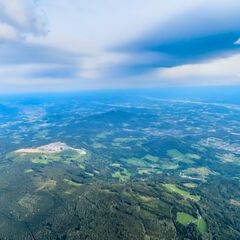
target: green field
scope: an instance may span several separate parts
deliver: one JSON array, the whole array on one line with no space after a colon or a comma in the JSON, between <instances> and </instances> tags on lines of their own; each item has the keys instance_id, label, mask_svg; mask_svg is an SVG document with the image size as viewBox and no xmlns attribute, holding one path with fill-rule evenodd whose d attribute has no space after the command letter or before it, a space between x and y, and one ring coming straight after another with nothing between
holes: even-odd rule
<instances>
[{"instance_id":1,"label":"green field","mask_svg":"<svg viewBox=\"0 0 240 240\"><path fill-rule=\"evenodd\" d=\"M168 191L176 193L182 196L183 198L193 200L191 201L196 201L196 202L200 200L200 197L196 195L192 195L188 192L184 190L177 187L176 185L172 184L163 184L163 186L167 188Z\"/></svg>"},{"instance_id":2,"label":"green field","mask_svg":"<svg viewBox=\"0 0 240 240\"><path fill-rule=\"evenodd\" d=\"M177 215L177 221L183 225L186 226L190 224L190 223L194 223L197 219L190 215L186 213L182 212L178 212Z\"/></svg>"},{"instance_id":3,"label":"green field","mask_svg":"<svg viewBox=\"0 0 240 240\"><path fill-rule=\"evenodd\" d=\"M47 154L43 153L22 153L12 152L7 155L9 159L14 159L14 161L27 161L31 162L35 164L47 165L54 162L61 162L66 164L70 164L74 163L83 169L84 167L84 160L86 156L83 156L76 151L72 150L65 150L65 151L58 153L51 153Z\"/></svg>"},{"instance_id":4,"label":"green field","mask_svg":"<svg viewBox=\"0 0 240 240\"><path fill-rule=\"evenodd\" d=\"M202 233L207 232L207 228L208 229L206 221L202 218L201 218L197 220L197 226L198 230Z\"/></svg>"},{"instance_id":5,"label":"green field","mask_svg":"<svg viewBox=\"0 0 240 240\"><path fill-rule=\"evenodd\" d=\"M183 186L185 186L185 187L193 189L197 187L198 185L195 183L184 183Z\"/></svg>"},{"instance_id":6,"label":"green field","mask_svg":"<svg viewBox=\"0 0 240 240\"><path fill-rule=\"evenodd\" d=\"M196 218L186 213L182 212L178 212L177 215L177 221L183 225L186 226L190 224L190 223L194 223L197 227L198 230L202 233L208 232L207 231L207 224L206 222L202 217Z\"/></svg>"},{"instance_id":7,"label":"green field","mask_svg":"<svg viewBox=\"0 0 240 240\"><path fill-rule=\"evenodd\" d=\"M163 169L166 170L164 169L169 170L175 170L179 168L179 165L177 163L165 162L162 164L161 165L161 169Z\"/></svg>"},{"instance_id":8,"label":"green field","mask_svg":"<svg viewBox=\"0 0 240 240\"><path fill-rule=\"evenodd\" d=\"M131 175L127 170L128 169L122 168L121 170L117 171L116 170L113 174L112 172L112 177L117 179L122 182L125 182L130 179Z\"/></svg>"},{"instance_id":9,"label":"green field","mask_svg":"<svg viewBox=\"0 0 240 240\"><path fill-rule=\"evenodd\" d=\"M207 178L211 175L215 175L219 174L215 172L206 167L199 167L195 168L188 168L183 171L184 175L191 177L197 178L202 181L206 181Z\"/></svg>"},{"instance_id":10,"label":"green field","mask_svg":"<svg viewBox=\"0 0 240 240\"><path fill-rule=\"evenodd\" d=\"M176 161L183 162L190 164L194 163L195 162L193 161L200 160L200 156L199 155L190 153L184 154L178 150L176 149L171 149L167 151L167 156Z\"/></svg>"},{"instance_id":11,"label":"green field","mask_svg":"<svg viewBox=\"0 0 240 240\"><path fill-rule=\"evenodd\" d=\"M78 183L68 179L64 179L63 181L71 186L76 187L78 187L82 185L81 183Z\"/></svg>"},{"instance_id":12,"label":"green field","mask_svg":"<svg viewBox=\"0 0 240 240\"><path fill-rule=\"evenodd\" d=\"M146 155L142 158L145 159L151 162L154 162L155 163L159 161L159 157L149 154Z\"/></svg>"}]
</instances>

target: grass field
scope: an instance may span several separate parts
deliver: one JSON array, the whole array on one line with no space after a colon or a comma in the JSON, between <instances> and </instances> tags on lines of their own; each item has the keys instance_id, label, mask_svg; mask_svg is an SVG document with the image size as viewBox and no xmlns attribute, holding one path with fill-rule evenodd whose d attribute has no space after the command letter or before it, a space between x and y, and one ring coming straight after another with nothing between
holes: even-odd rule
<instances>
[{"instance_id":1,"label":"grass field","mask_svg":"<svg viewBox=\"0 0 240 240\"><path fill-rule=\"evenodd\" d=\"M191 164L195 162L193 161L200 160L201 157L199 155L190 153L184 154L176 149L170 149L172 150L168 150L167 153L168 157L169 157L174 160L176 161L183 162Z\"/></svg>"},{"instance_id":2,"label":"grass field","mask_svg":"<svg viewBox=\"0 0 240 240\"><path fill-rule=\"evenodd\" d=\"M143 159L145 159L151 162L154 162L155 163L159 161L159 157L151 155L152 154L148 154L144 156Z\"/></svg>"},{"instance_id":3,"label":"grass field","mask_svg":"<svg viewBox=\"0 0 240 240\"><path fill-rule=\"evenodd\" d=\"M214 174L212 171L205 167L201 167L197 168L189 168L184 171L184 173L188 175L197 174L203 176L207 176L211 174Z\"/></svg>"},{"instance_id":4,"label":"grass field","mask_svg":"<svg viewBox=\"0 0 240 240\"><path fill-rule=\"evenodd\" d=\"M176 185L172 184L164 184L162 185L166 187L168 191L176 193L180 195L184 198L186 199L190 199L194 201L199 201L200 199L200 197L196 195L192 195L188 192L184 190L177 187Z\"/></svg>"},{"instance_id":5,"label":"grass field","mask_svg":"<svg viewBox=\"0 0 240 240\"><path fill-rule=\"evenodd\" d=\"M207 225L206 221L202 218L198 219L196 223L198 224L196 224L198 229L201 233L207 232Z\"/></svg>"},{"instance_id":6,"label":"grass field","mask_svg":"<svg viewBox=\"0 0 240 240\"><path fill-rule=\"evenodd\" d=\"M133 158L125 159L124 160L124 161L131 165L139 167L146 167L148 166L148 162L147 164L144 160L141 159L143 158L139 158L131 157Z\"/></svg>"},{"instance_id":7,"label":"grass field","mask_svg":"<svg viewBox=\"0 0 240 240\"><path fill-rule=\"evenodd\" d=\"M120 168L122 166L118 163L113 163L111 164L110 165L110 166L118 168Z\"/></svg>"},{"instance_id":8,"label":"grass field","mask_svg":"<svg viewBox=\"0 0 240 240\"><path fill-rule=\"evenodd\" d=\"M194 189L195 188L198 186L196 183L184 183L183 185L188 188Z\"/></svg>"},{"instance_id":9,"label":"grass field","mask_svg":"<svg viewBox=\"0 0 240 240\"><path fill-rule=\"evenodd\" d=\"M207 224L206 222L202 217L196 218L186 213L182 212L178 212L177 215L177 221L183 225L186 226L190 224L190 223L194 223L197 227L198 230L202 233L208 232L207 231Z\"/></svg>"},{"instance_id":10,"label":"grass field","mask_svg":"<svg viewBox=\"0 0 240 240\"><path fill-rule=\"evenodd\" d=\"M170 149L172 150L168 150L167 153L168 156L174 159L179 160L183 159L184 155L185 154L183 154L179 151L176 149Z\"/></svg>"},{"instance_id":11,"label":"grass field","mask_svg":"<svg viewBox=\"0 0 240 240\"><path fill-rule=\"evenodd\" d=\"M127 170L128 169L122 168L121 170L117 171L112 174L112 177L117 179L122 182L124 182L130 179L131 175Z\"/></svg>"},{"instance_id":12,"label":"grass field","mask_svg":"<svg viewBox=\"0 0 240 240\"><path fill-rule=\"evenodd\" d=\"M47 154L43 153L29 153L13 152L7 155L10 159L14 159L14 161L29 161L35 164L39 164L46 165L53 162L61 162L66 164L70 164L74 163L83 169L84 167L84 162L85 156L83 156L78 152L74 150L67 150L57 153L51 153Z\"/></svg>"},{"instance_id":13,"label":"grass field","mask_svg":"<svg viewBox=\"0 0 240 240\"><path fill-rule=\"evenodd\" d=\"M177 221L183 225L186 226L190 224L191 223L195 222L197 219L190 215L186 213L182 212L178 212L177 215Z\"/></svg>"},{"instance_id":14,"label":"grass field","mask_svg":"<svg viewBox=\"0 0 240 240\"><path fill-rule=\"evenodd\" d=\"M161 168L164 169L171 170L175 170L179 168L179 165L176 163L166 162L162 164L161 163Z\"/></svg>"},{"instance_id":15,"label":"grass field","mask_svg":"<svg viewBox=\"0 0 240 240\"><path fill-rule=\"evenodd\" d=\"M81 183L75 182L71 180L67 179L64 179L63 181L71 186L76 187L78 187L82 185Z\"/></svg>"},{"instance_id":16,"label":"grass field","mask_svg":"<svg viewBox=\"0 0 240 240\"><path fill-rule=\"evenodd\" d=\"M209 175L217 175L218 173L211 171L209 168L205 167L199 167L197 168L190 168L186 169L183 171L184 175L191 177L197 178L202 181L205 181Z\"/></svg>"}]
</instances>

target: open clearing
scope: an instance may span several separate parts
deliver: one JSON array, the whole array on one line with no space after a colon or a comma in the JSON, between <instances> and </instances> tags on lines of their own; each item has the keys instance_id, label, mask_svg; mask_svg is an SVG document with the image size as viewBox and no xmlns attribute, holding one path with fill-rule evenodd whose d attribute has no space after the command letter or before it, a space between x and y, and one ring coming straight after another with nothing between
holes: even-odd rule
<instances>
[{"instance_id":1,"label":"open clearing","mask_svg":"<svg viewBox=\"0 0 240 240\"><path fill-rule=\"evenodd\" d=\"M17 153L35 153L46 154L59 153L68 150L72 150L77 152L80 154L85 155L86 153L86 151L82 149L78 149L70 147L66 144L61 142L57 142L55 143L51 143L47 145L45 145L35 148L27 148L21 149L14 151Z\"/></svg>"},{"instance_id":2,"label":"open clearing","mask_svg":"<svg viewBox=\"0 0 240 240\"><path fill-rule=\"evenodd\" d=\"M184 198L186 199L190 199L194 201L199 201L200 199L200 197L196 195L192 195L188 192L184 190L177 187L176 185L172 184L163 184L163 186L167 188L168 191L176 193L180 195Z\"/></svg>"},{"instance_id":3,"label":"open clearing","mask_svg":"<svg viewBox=\"0 0 240 240\"><path fill-rule=\"evenodd\" d=\"M208 232L207 231L207 224L206 222L201 216L198 218L193 217L193 216L183 212L178 212L177 215L177 221L183 225L186 226L190 224L190 223L194 223L197 227L198 230L202 233Z\"/></svg>"},{"instance_id":4,"label":"open clearing","mask_svg":"<svg viewBox=\"0 0 240 240\"><path fill-rule=\"evenodd\" d=\"M171 159L175 161L182 162L190 164L194 163L195 162L193 161L200 160L201 157L199 155L190 153L184 154L183 153L176 149L171 149L167 151L167 156L171 158Z\"/></svg>"}]
</instances>

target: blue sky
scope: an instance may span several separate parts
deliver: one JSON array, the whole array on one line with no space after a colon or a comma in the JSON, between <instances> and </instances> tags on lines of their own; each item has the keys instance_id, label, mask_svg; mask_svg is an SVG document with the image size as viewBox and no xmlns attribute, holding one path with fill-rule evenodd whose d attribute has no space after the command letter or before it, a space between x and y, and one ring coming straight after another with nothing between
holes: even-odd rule
<instances>
[{"instance_id":1,"label":"blue sky","mask_svg":"<svg viewBox=\"0 0 240 240\"><path fill-rule=\"evenodd\" d=\"M184 86L229 85L240 85L240 1L234 0L147 0L123 0L119 1L105 0L36 0L0 0L0 92L62 91L98 89L105 89Z\"/></svg>"}]
</instances>

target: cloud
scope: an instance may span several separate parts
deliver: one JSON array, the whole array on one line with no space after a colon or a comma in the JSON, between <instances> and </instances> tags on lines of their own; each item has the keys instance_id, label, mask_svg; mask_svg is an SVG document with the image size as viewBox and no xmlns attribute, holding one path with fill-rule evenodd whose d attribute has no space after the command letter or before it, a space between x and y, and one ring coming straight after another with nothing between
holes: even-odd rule
<instances>
[{"instance_id":1,"label":"cloud","mask_svg":"<svg viewBox=\"0 0 240 240\"><path fill-rule=\"evenodd\" d=\"M51 25L51 31L46 40L49 43L57 45L62 47L73 48L74 51L78 50L79 46L85 48L97 48L106 49L112 46L115 46L136 38L154 25L165 22L168 19L185 12L198 4L191 0L171 0L167 1L159 0L131 0L112 1L108 0L94 0L90 1L84 0L51 0L41 0L40 4L42 8L46 9L47 14Z\"/></svg>"},{"instance_id":2,"label":"cloud","mask_svg":"<svg viewBox=\"0 0 240 240\"><path fill-rule=\"evenodd\" d=\"M240 9L240 1L231 0L209 1L201 0L203 1L194 1L194 4L190 8L186 8L185 12L179 12L165 21L157 23L150 28L146 29L144 33L129 41L112 49L114 50L127 52L136 56L148 56L145 62L134 62L126 66L128 68L122 70L131 72L135 69L142 69L148 72L157 67L168 67L200 62L221 57L227 57L240 52L240 46L237 44L233 44L240 35L240 17L238 9ZM149 59L150 54L153 58ZM180 1L184 5L182 1Z\"/></svg>"},{"instance_id":3,"label":"cloud","mask_svg":"<svg viewBox=\"0 0 240 240\"><path fill-rule=\"evenodd\" d=\"M8 41L7 43L2 43L0 49L0 56L5 56L0 58L0 93L8 92L41 91L46 91L51 88L53 90L59 90L61 82L61 89L68 84L68 79L75 79L78 69L78 56L60 49L52 48L35 44L30 44L26 42L12 43ZM74 84L72 85L74 89Z\"/></svg>"},{"instance_id":4,"label":"cloud","mask_svg":"<svg viewBox=\"0 0 240 240\"><path fill-rule=\"evenodd\" d=\"M0 66L1 69L1 65L27 64L33 64L37 63L44 64L70 64L74 65L78 61L79 55L76 55L65 50L41 45L37 44L30 44L27 42L17 42L13 43L11 42L1 43L0 52Z\"/></svg>"},{"instance_id":5,"label":"cloud","mask_svg":"<svg viewBox=\"0 0 240 240\"><path fill-rule=\"evenodd\" d=\"M237 64L233 61L240 61L236 57L240 51L239 39L240 35L240 1L232 0L166 0L123 0L115 2L110 0L80 0L0 0L0 91L18 86L34 90L38 84L49 89L76 89L135 87L190 84L208 84L217 84L238 81ZM51 27L49 33L46 14ZM225 70L218 71L219 66ZM199 67L203 71L198 71Z\"/></svg>"},{"instance_id":6,"label":"cloud","mask_svg":"<svg viewBox=\"0 0 240 240\"><path fill-rule=\"evenodd\" d=\"M20 79L25 79L25 82L33 81L31 80L34 78L36 82L36 79L53 78L60 78L64 79L65 78L69 78L74 76L74 68L72 69L71 67L64 64L39 64L35 63L31 64L29 63L25 63L27 64L15 64L3 66L1 66L0 71L0 78L4 78L8 80L11 79L15 79L19 78Z\"/></svg>"},{"instance_id":7,"label":"cloud","mask_svg":"<svg viewBox=\"0 0 240 240\"><path fill-rule=\"evenodd\" d=\"M40 92L57 91L72 90L76 87L75 74L75 69L70 66L63 64L39 64L35 63L35 64L26 63L24 64L15 64L0 66L0 93L4 93L32 92Z\"/></svg>"},{"instance_id":8,"label":"cloud","mask_svg":"<svg viewBox=\"0 0 240 240\"><path fill-rule=\"evenodd\" d=\"M240 38L233 43L236 45L240 45Z\"/></svg>"},{"instance_id":9,"label":"cloud","mask_svg":"<svg viewBox=\"0 0 240 240\"><path fill-rule=\"evenodd\" d=\"M7 24L3 23L0 22L0 40L5 41L15 41L20 37L18 32L17 32L15 28Z\"/></svg>"},{"instance_id":10,"label":"cloud","mask_svg":"<svg viewBox=\"0 0 240 240\"><path fill-rule=\"evenodd\" d=\"M79 59L79 68L78 77L86 79L92 79L96 78L97 79L105 77L110 74L112 76L110 72L114 71L115 68L118 68L121 63L124 63L130 61L130 57L126 54L122 53L110 52L102 51L104 52L98 52L94 54L83 56Z\"/></svg>"},{"instance_id":11,"label":"cloud","mask_svg":"<svg viewBox=\"0 0 240 240\"><path fill-rule=\"evenodd\" d=\"M45 13L37 6L37 1L33 0L1 0L0 3L0 41L7 40L20 40L24 38L28 35L43 36L47 33L47 22Z\"/></svg>"},{"instance_id":12,"label":"cloud","mask_svg":"<svg viewBox=\"0 0 240 240\"><path fill-rule=\"evenodd\" d=\"M154 50L154 49L158 50L158 45L172 44L181 41L188 41L192 39L199 39L211 36L222 35L229 33L235 33L240 32L240 16L239 14L240 2L233 0L214 0L210 1L204 0L191 1L191 7L185 8L187 1L177 1L182 6L184 10L178 11L174 14L169 13L170 18L167 18L163 21L156 21L154 25L150 26L149 28L145 28L145 32L133 39L127 42L124 46L130 50ZM176 5L176 1L171 1L171 4Z\"/></svg>"},{"instance_id":13,"label":"cloud","mask_svg":"<svg viewBox=\"0 0 240 240\"><path fill-rule=\"evenodd\" d=\"M201 63L194 64L190 64L167 68L161 68L157 69L152 72L152 76L157 77L159 81L164 80L170 83L189 85L215 85L213 84L220 85L225 85L240 84L240 54L237 54L230 57L217 59Z\"/></svg>"}]
</instances>

